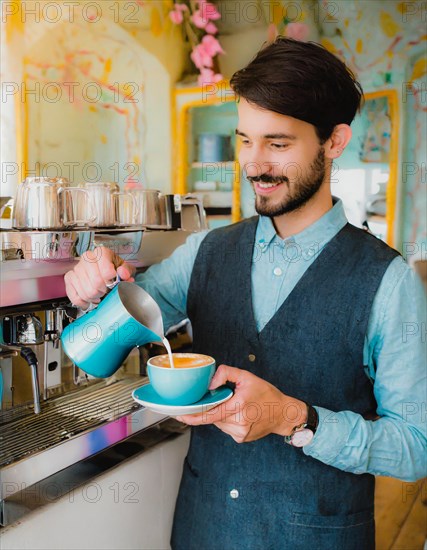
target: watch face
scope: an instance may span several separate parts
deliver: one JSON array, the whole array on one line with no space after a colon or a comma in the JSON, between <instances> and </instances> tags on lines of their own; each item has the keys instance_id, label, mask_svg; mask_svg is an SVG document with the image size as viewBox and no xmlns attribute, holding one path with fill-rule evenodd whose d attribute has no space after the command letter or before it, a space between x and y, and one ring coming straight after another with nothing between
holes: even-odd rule
<instances>
[{"instance_id":1,"label":"watch face","mask_svg":"<svg viewBox=\"0 0 427 550\"><path fill-rule=\"evenodd\" d=\"M293 446L298 447L302 447L308 444L312 440L314 436L313 432L309 429L305 428L296 432L293 434L291 442Z\"/></svg>"}]
</instances>

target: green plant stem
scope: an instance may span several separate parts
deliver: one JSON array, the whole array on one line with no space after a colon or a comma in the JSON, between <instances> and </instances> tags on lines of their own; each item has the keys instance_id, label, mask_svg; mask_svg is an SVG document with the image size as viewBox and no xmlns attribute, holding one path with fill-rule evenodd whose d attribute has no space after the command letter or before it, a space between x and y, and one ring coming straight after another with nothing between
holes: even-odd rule
<instances>
[{"instance_id":1,"label":"green plant stem","mask_svg":"<svg viewBox=\"0 0 427 550\"><path fill-rule=\"evenodd\" d=\"M188 37L191 45L193 47L199 43L199 40L195 32L191 26L190 22L187 15L185 13L184 22L187 34Z\"/></svg>"}]
</instances>

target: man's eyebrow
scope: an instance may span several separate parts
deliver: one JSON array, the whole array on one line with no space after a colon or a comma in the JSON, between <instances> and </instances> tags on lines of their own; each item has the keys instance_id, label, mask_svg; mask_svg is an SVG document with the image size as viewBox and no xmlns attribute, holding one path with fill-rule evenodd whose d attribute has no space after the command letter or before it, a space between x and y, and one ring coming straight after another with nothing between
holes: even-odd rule
<instances>
[{"instance_id":1,"label":"man's eyebrow","mask_svg":"<svg viewBox=\"0 0 427 550\"><path fill-rule=\"evenodd\" d=\"M262 136L265 139L283 139L292 140L292 141L296 140L296 136L289 134L282 133L278 133L276 134L269 134Z\"/></svg>"},{"instance_id":2,"label":"man's eyebrow","mask_svg":"<svg viewBox=\"0 0 427 550\"><path fill-rule=\"evenodd\" d=\"M263 139L284 139L294 141L296 140L296 136L289 134L281 133L278 133L274 134L267 134L262 136ZM248 138L248 136L244 133L237 129L236 129L235 133L240 136Z\"/></svg>"}]
</instances>

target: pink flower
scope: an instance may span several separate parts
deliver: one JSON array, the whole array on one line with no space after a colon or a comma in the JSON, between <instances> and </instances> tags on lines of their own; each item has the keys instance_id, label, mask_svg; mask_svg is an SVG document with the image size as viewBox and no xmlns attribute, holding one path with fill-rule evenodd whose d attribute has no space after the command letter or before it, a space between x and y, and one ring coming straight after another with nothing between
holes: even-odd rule
<instances>
[{"instance_id":1,"label":"pink flower","mask_svg":"<svg viewBox=\"0 0 427 550\"><path fill-rule=\"evenodd\" d=\"M213 62L212 57L214 56L207 52L203 44L199 44L194 47L190 56L192 60L198 69L202 69L204 67L209 67L209 68L213 67Z\"/></svg>"},{"instance_id":2,"label":"pink flower","mask_svg":"<svg viewBox=\"0 0 427 550\"><path fill-rule=\"evenodd\" d=\"M296 40L303 41L307 41L310 33L309 27L304 23L300 23L290 23L286 26L285 33L288 38L292 38Z\"/></svg>"},{"instance_id":3,"label":"pink flower","mask_svg":"<svg viewBox=\"0 0 427 550\"><path fill-rule=\"evenodd\" d=\"M219 31L218 30L215 24L210 21L207 25L206 24L205 31L209 34L215 34Z\"/></svg>"},{"instance_id":4,"label":"pink flower","mask_svg":"<svg viewBox=\"0 0 427 550\"><path fill-rule=\"evenodd\" d=\"M213 68L214 64L213 58L218 54L225 53L219 42L214 36L218 31L217 26L212 22L221 18L221 15L214 4L206 0L192 0L189 8L188 4L174 0L174 7L169 13L169 17L174 24L179 25L184 23L191 28L183 28L192 46L191 59L200 72L198 80L200 85L211 83L215 83L223 79L223 76L214 72ZM199 31L200 28L203 32Z\"/></svg>"},{"instance_id":5,"label":"pink flower","mask_svg":"<svg viewBox=\"0 0 427 550\"><path fill-rule=\"evenodd\" d=\"M191 17L191 19L195 26L199 28L204 29L206 25L208 22L208 20L202 16L201 10L196 10Z\"/></svg>"},{"instance_id":6,"label":"pink flower","mask_svg":"<svg viewBox=\"0 0 427 550\"><path fill-rule=\"evenodd\" d=\"M222 80L223 78L222 74L216 73L214 73L214 71L210 69L206 69L202 68L200 71L201 74L198 78L198 82L199 86L202 86L208 84L216 83Z\"/></svg>"},{"instance_id":7,"label":"pink flower","mask_svg":"<svg viewBox=\"0 0 427 550\"><path fill-rule=\"evenodd\" d=\"M182 11L175 10L171 10L173 11L170 11L169 16L172 22L177 25L182 23L183 21L183 15Z\"/></svg>"},{"instance_id":8,"label":"pink flower","mask_svg":"<svg viewBox=\"0 0 427 550\"><path fill-rule=\"evenodd\" d=\"M202 17L205 19L210 20L217 20L221 18L221 14L218 11L215 5L209 2L203 1L199 3L199 8L202 13Z\"/></svg>"},{"instance_id":9,"label":"pink flower","mask_svg":"<svg viewBox=\"0 0 427 550\"><path fill-rule=\"evenodd\" d=\"M203 29L211 22L209 21L217 20L221 18L221 14L219 13L214 5L208 2L199 3L199 9L195 10L191 18L192 21L196 27Z\"/></svg>"},{"instance_id":10,"label":"pink flower","mask_svg":"<svg viewBox=\"0 0 427 550\"><path fill-rule=\"evenodd\" d=\"M225 53L221 46L219 42L214 36L210 35L205 35L202 40L201 44L202 44L206 53L213 57L217 54L220 53Z\"/></svg>"},{"instance_id":11,"label":"pink flower","mask_svg":"<svg viewBox=\"0 0 427 550\"><path fill-rule=\"evenodd\" d=\"M169 12L169 16L170 18L174 24L180 24L182 23L184 18L183 14L185 11L189 11L189 9L187 5L182 3L174 3L174 9Z\"/></svg>"}]
</instances>

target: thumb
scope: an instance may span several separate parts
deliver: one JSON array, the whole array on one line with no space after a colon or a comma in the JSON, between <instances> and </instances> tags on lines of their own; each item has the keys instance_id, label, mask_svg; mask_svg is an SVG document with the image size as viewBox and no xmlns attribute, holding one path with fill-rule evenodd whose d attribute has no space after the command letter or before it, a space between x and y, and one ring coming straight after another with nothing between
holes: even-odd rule
<instances>
[{"instance_id":1,"label":"thumb","mask_svg":"<svg viewBox=\"0 0 427 550\"><path fill-rule=\"evenodd\" d=\"M133 275L135 274L136 268L130 264L125 262L122 262L117 268L117 272L121 279L125 281L133 281Z\"/></svg>"},{"instance_id":2,"label":"thumb","mask_svg":"<svg viewBox=\"0 0 427 550\"><path fill-rule=\"evenodd\" d=\"M215 389L227 382L232 382L237 385L241 380L243 371L237 368L222 364L218 368L209 386L209 390Z\"/></svg>"}]
</instances>

